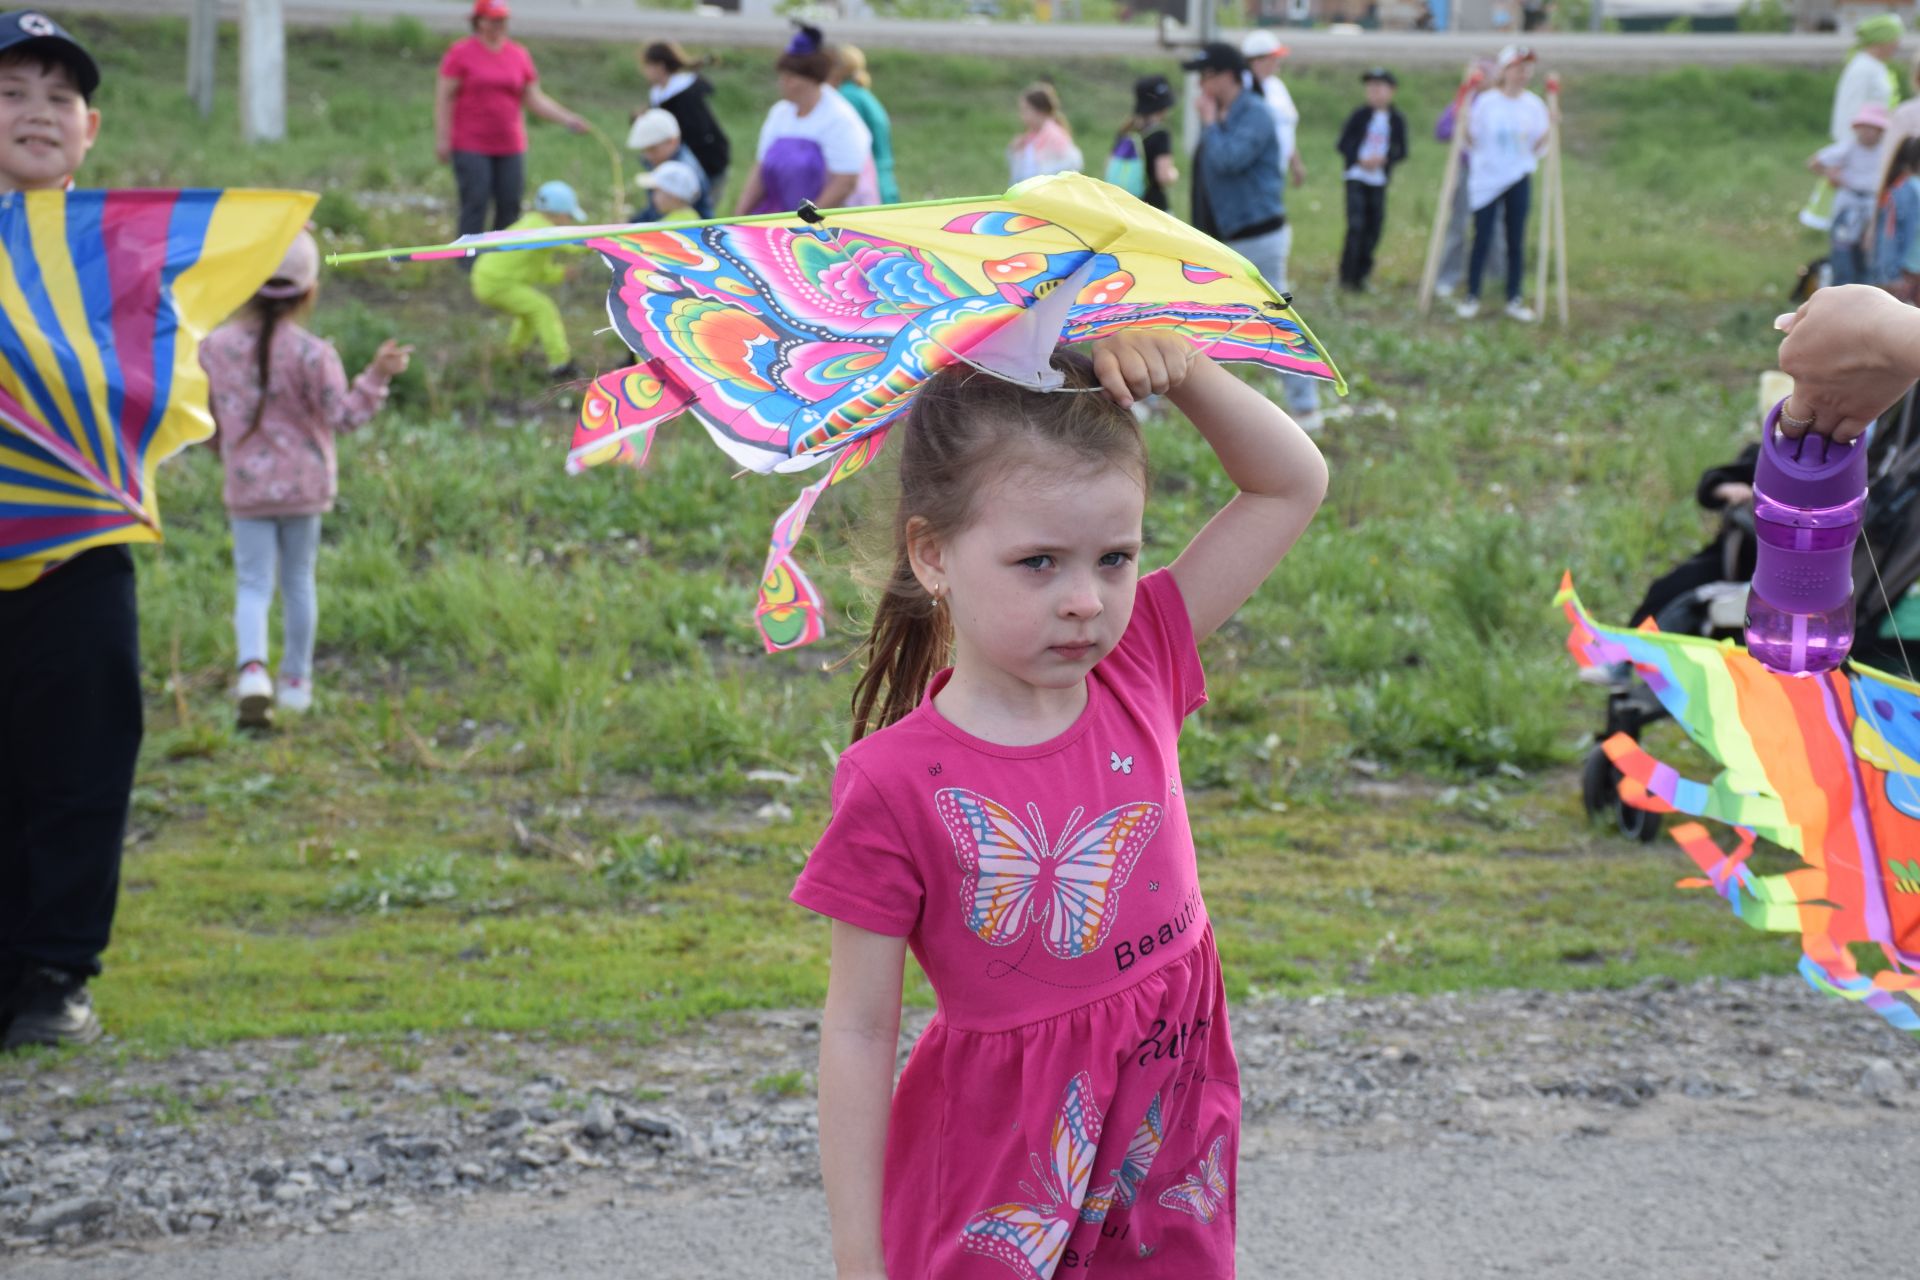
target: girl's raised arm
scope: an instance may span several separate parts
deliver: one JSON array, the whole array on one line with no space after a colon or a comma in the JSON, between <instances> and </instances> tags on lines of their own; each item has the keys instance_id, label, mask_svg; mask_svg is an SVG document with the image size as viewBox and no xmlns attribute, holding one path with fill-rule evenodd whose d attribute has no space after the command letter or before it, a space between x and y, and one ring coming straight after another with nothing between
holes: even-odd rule
<instances>
[{"instance_id":1,"label":"girl's raised arm","mask_svg":"<svg viewBox=\"0 0 1920 1280\"><path fill-rule=\"evenodd\" d=\"M884 1157L899 1030L906 938L877 934L837 919L833 924L829 987L822 1024L819 1072L819 1132L822 1164L838 1280L885 1280L881 1220Z\"/></svg>"},{"instance_id":2,"label":"girl's raised arm","mask_svg":"<svg viewBox=\"0 0 1920 1280\"><path fill-rule=\"evenodd\" d=\"M1094 345L1094 373L1116 401L1126 407L1138 396L1164 392L1213 449L1238 492L1195 536L1170 568L1186 602L1196 641L1214 632L1252 595L1306 528L1327 492L1327 465L1312 441L1282 409L1173 334L1122 334Z\"/></svg>"}]
</instances>

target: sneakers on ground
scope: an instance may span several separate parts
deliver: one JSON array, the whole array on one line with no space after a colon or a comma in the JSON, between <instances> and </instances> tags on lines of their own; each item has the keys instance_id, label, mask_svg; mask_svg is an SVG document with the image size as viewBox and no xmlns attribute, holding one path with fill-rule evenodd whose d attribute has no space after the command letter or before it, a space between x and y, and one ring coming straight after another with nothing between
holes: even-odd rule
<instances>
[{"instance_id":1,"label":"sneakers on ground","mask_svg":"<svg viewBox=\"0 0 1920 1280\"><path fill-rule=\"evenodd\" d=\"M574 381L580 377L580 369L576 362L569 361L563 364L551 367L548 371L549 380L558 383Z\"/></svg>"},{"instance_id":2,"label":"sneakers on ground","mask_svg":"<svg viewBox=\"0 0 1920 1280\"><path fill-rule=\"evenodd\" d=\"M1534 323L1537 319L1537 314L1522 301L1516 299L1507 303L1504 312L1507 317L1513 320L1524 323Z\"/></svg>"},{"instance_id":3,"label":"sneakers on ground","mask_svg":"<svg viewBox=\"0 0 1920 1280\"><path fill-rule=\"evenodd\" d=\"M1311 436L1318 436L1324 427L1324 417L1322 412L1318 409L1291 415L1298 426L1306 433Z\"/></svg>"},{"instance_id":4,"label":"sneakers on ground","mask_svg":"<svg viewBox=\"0 0 1920 1280\"><path fill-rule=\"evenodd\" d=\"M1456 290L1456 284L1450 281L1436 282L1434 296L1440 299L1450 298Z\"/></svg>"},{"instance_id":5,"label":"sneakers on ground","mask_svg":"<svg viewBox=\"0 0 1920 1280\"><path fill-rule=\"evenodd\" d=\"M255 661L247 663L241 668L235 691L238 704L238 724L244 728L264 728L270 726L274 699L274 687L263 663Z\"/></svg>"},{"instance_id":6,"label":"sneakers on ground","mask_svg":"<svg viewBox=\"0 0 1920 1280\"><path fill-rule=\"evenodd\" d=\"M0 1046L9 1051L31 1046L53 1046L91 1043L103 1033L92 1007L85 977L62 970L41 968L28 970L16 983L9 1001L13 1013Z\"/></svg>"},{"instance_id":7,"label":"sneakers on ground","mask_svg":"<svg viewBox=\"0 0 1920 1280\"><path fill-rule=\"evenodd\" d=\"M1455 313L1459 318L1469 320L1476 318L1480 310L1480 304L1477 298L1468 297L1464 299L1455 306Z\"/></svg>"},{"instance_id":8,"label":"sneakers on ground","mask_svg":"<svg viewBox=\"0 0 1920 1280\"><path fill-rule=\"evenodd\" d=\"M310 712L313 702L313 687L310 679L282 674L280 678L277 692L276 705L281 710L296 714Z\"/></svg>"}]
</instances>

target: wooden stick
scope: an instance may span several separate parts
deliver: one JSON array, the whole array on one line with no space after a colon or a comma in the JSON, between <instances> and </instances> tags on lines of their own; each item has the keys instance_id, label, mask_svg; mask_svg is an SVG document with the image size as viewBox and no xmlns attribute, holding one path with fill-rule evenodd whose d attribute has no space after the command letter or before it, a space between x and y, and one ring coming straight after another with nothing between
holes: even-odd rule
<instances>
[{"instance_id":1,"label":"wooden stick","mask_svg":"<svg viewBox=\"0 0 1920 1280\"><path fill-rule=\"evenodd\" d=\"M1464 116L1485 79L1480 72L1469 66L1454 99L1454 125L1428 250L1418 296L1418 313L1424 317L1430 310L1459 176L1466 129Z\"/></svg>"},{"instance_id":2,"label":"wooden stick","mask_svg":"<svg viewBox=\"0 0 1920 1280\"><path fill-rule=\"evenodd\" d=\"M1549 116L1548 143L1538 182L1540 193L1538 248L1536 270L1538 313L1544 316L1548 308L1548 286L1549 264L1553 247L1555 172L1558 160L1556 119L1558 110L1558 76L1549 76L1546 85Z\"/></svg>"},{"instance_id":3,"label":"wooden stick","mask_svg":"<svg viewBox=\"0 0 1920 1280\"><path fill-rule=\"evenodd\" d=\"M1559 245L1559 255L1557 263L1557 286L1559 317L1563 328L1570 324L1568 276L1568 243L1566 231L1564 185L1564 165L1557 112L1552 123L1554 166L1554 199L1555 235Z\"/></svg>"}]
</instances>

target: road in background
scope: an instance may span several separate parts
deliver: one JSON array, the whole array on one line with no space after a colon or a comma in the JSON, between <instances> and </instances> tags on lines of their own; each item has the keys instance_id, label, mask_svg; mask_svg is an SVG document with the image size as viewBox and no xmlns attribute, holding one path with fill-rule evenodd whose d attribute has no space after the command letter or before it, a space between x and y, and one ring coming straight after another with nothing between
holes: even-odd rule
<instances>
[{"instance_id":1,"label":"road in background","mask_svg":"<svg viewBox=\"0 0 1920 1280\"><path fill-rule=\"evenodd\" d=\"M1160 56L1166 52L1154 24L1110 25L927 21L869 18L830 22L829 36L871 49L887 48L997 56ZM1687 65L1758 63L1832 67L1837 75L1851 44L1841 35L1664 34L1533 34L1527 38L1545 64L1636 71ZM676 40L701 48L720 46L780 47L792 36L790 22L639 8L626 0L583 0L562 6L533 0L515 0L511 29L515 36L619 41ZM1493 34L1462 35L1380 30L1352 36L1288 28L1284 35L1298 66L1322 64L1462 65L1474 55L1491 53L1502 41ZM405 15L439 31L466 31L470 5L442 0L283 0L289 27L387 21ZM58 12L187 17L194 0L79 0L58 5ZM237 21L240 5L236 0L222 0L222 17Z\"/></svg>"}]
</instances>

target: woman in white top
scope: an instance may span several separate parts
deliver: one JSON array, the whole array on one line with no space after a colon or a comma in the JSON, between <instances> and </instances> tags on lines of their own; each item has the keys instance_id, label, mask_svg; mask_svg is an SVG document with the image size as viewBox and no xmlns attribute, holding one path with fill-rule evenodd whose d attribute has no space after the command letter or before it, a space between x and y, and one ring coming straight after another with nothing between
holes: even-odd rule
<instances>
[{"instance_id":1,"label":"woman in white top","mask_svg":"<svg viewBox=\"0 0 1920 1280\"><path fill-rule=\"evenodd\" d=\"M1888 65L1896 55L1903 32L1901 20L1894 14L1881 14L1860 23L1856 28L1854 50L1837 83L1830 121L1830 132L1833 143L1844 144L1852 141L1852 123L1862 107L1872 103L1891 109L1896 95L1896 77Z\"/></svg>"},{"instance_id":2,"label":"woman in white top","mask_svg":"<svg viewBox=\"0 0 1920 1280\"><path fill-rule=\"evenodd\" d=\"M756 157L735 208L738 215L794 210L808 200L822 209L879 203L869 131L851 105L827 84L836 62L819 29L802 26L776 64L780 100L770 110L760 134Z\"/></svg>"},{"instance_id":3,"label":"woman in white top","mask_svg":"<svg viewBox=\"0 0 1920 1280\"><path fill-rule=\"evenodd\" d=\"M1534 70L1534 53L1523 46L1506 46L1496 60L1497 87L1475 99L1467 116L1466 133L1468 196L1474 219L1474 240L1469 263L1467 295L1455 309L1463 319L1478 315L1480 293L1496 221L1501 225L1506 240L1506 315L1528 323L1537 317L1522 299L1525 231L1530 204L1530 180L1549 138L1550 116L1544 101L1525 87Z\"/></svg>"},{"instance_id":4,"label":"woman in white top","mask_svg":"<svg viewBox=\"0 0 1920 1280\"><path fill-rule=\"evenodd\" d=\"M1008 143L1007 152L1011 182L1016 184L1039 175L1081 170L1084 162L1082 153L1074 142L1057 93L1052 85L1040 81L1022 93L1018 107L1025 131Z\"/></svg>"}]
</instances>

